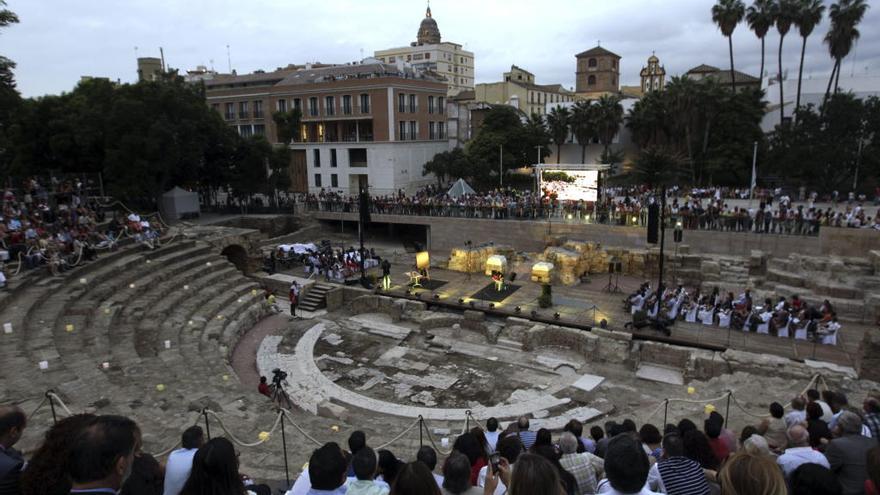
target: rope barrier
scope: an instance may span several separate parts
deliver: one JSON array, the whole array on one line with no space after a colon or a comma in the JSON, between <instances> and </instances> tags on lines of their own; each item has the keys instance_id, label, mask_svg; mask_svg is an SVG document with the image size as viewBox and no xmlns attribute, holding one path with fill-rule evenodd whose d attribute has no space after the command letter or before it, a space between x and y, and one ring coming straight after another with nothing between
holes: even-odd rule
<instances>
[{"instance_id":1,"label":"rope barrier","mask_svg":"<svg viewBox=\"0 0 880 495\"><path fill-rule=\"evenodd\" d=\"M46 395L54 401L56 401L69 417L74 415L68 407L58 395L50 391Z\"/></svg>"},{"instance_id":2,"label":"rope barrier","mask_svg":"<svg viewBox=\"0 0 880 495\"><path fill-rule=\"evenodd\" d=\"M420 418L420 419L426 430L428 439L435 451L442 455L447 456L452 453L453 449L445 450L436 445L433 438L433 434L431 433L431 429L428 423L424 418Z\"/></svg>"},{"instance_id":3,"label":"rope barrier","mask_svg":"<svg viewBox=\"0 0 880 495\"><path fill-rule=\"evenodd\" d=\"M383 449L389 446L394 443L401 438L406 434L412 430L415 426L419 425L423 418L417 418L413 423L396 436L387 442L377 447L376 446L376 450Z\"/></svg>"},{"instance_id":4,"label":"rope barrier","mask_svg":"<svg viewBox=\"0 0 880 495\"><path fill-rule=\"evenodd\" d=\"M27 417L29 422L36 414L46 403L49 399L49 395L44 395L42 400L39 404Z\"/></svg>"},{"instance_id":5,"label":"rope barrier","mask_svg":"<svg viewBox=\"0 0 880 495\"><path fill-rule=\"evenodd\" d=\"M254 447L266 442L278 427L284 414L282 409L277 414L271 429L268 431L268 435L261 435L261 438L255 442L245 442L236 437L233 433L229 431L218 414L211 410L205 408L204 412L214 417L220 424L221 428L229 437L233 442L244 447Z\"/></svg>"},{"instance_id":6,"label":"rope barrier","mask_svg":"<svg viewBox=\"0 0 880 495\"><path fill-rule=\"evenodd\" d=\"M290 412L285 409L281 409L284 411L284 415L287 419L289 423L295 427L303 436L316 445L320 447L325 443L320 442L314 438L295 422L290 418Z\"/></svg>"}]
</instances>

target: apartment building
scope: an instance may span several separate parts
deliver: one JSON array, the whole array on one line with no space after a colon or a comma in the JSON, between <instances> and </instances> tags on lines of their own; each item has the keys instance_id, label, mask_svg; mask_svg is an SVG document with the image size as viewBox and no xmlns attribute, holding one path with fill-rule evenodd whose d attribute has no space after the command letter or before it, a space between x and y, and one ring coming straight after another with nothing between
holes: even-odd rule
<instances>
[{"instance_id":1,"label":"apartment building","mask_svg":"<svg viewBox=\"0 0 880 495\"><path fill-rule=\"evenodd\" d=\"M271 143L278 143L277 132L272 116L275 111L301 110L301 125L289 145L292 152L291 173L294 191L318 192L322 189L353 193L366 187L374 194L390 194L402 189L410 193L433 181L432 176L422 176L423 164L447 148L446 81L441 78L391 64L367 61L358 64L312 67L206 80L207 102L243 135L264 134Z\"/></svg>"}]
</instances>

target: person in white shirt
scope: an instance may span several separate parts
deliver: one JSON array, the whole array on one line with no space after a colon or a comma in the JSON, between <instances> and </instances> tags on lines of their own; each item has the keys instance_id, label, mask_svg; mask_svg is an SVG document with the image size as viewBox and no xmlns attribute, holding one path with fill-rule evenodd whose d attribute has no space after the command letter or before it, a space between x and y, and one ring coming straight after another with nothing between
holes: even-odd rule
<instances>
[{"instance_id":1,"label":"person in white shirt","mask_svg":"<svg viewBox=\"0 0 880 495\"><path fill-rule=\"evenodd\" d=\"M631 436L626 434L620 434L609 440L605 456L605 471L606 479L599 483L597 493L603 493L611 495L654 495L658 492L651 491L647 485L648 474L650 469L650 462L640 443Z\"/></svg>"},{"instance_id":2,"label":"person in white shirt","mask_svg":"<svg viewBox=\"0 0 880 495\"><path fill-rule=\"evenodd\" d=\"M499 436L500 432L498 430L499 426L497 418L492 417L487 420L486 424L487 430L484 434L488 447L488 452L491 453L496 451L497 443Z\"/></svg>"},{"instance_id":3,"label":"person in white shirt","mask_svg":"<svg viewBox=\"0 0 880 495\"><path fill-rule=\"evenodd\" d=\"M178 495L189 477L192 468L193 458L199 448L203 445L205 441L203 431L199 426L192 426L183 431L181 444L182 448L175 450L170 453L166 463L163 495Z\"/></svg>"},{"instance_id":4,"label":"person in white shirt","mask_svg":"<svg viewBox=\"0 0 880 495\"><path fill-rule=\"evenodd\" d=\"M806 412L805 410L806 402L802 397L797 397L792 399L791 404L792 410L786 414L784 418L787 428L791 428L792 426L806 422Z\"/></svg>"},{"instance_id":5,"label":"person in white shirt","mask_svg":"<svg viewBox=\"0 0 880 495\"><path fill-rule=\"evenodd\" d=\"M387 495L389 492L389 486L385 483L374 480L378 466L378 457L374 450L369 447L364 446L354 454L351 463L355 474L355 478L348 478L346 495Z\"/></svg>"},{"instance_id":6,"label":"person in white shirt","mask_svg":"<svg viewBox=\"0 0 880 495\"><path fill-rule=\"evenodd\" d=\"M801 464L811 463L818 464L830 469L830 465L826 457L821 453L812 449L809 445L809 434L806 428L801 425L797 424L788 429L787 434L790 446L783 454L778 457L777 461L787 480L791 475Z\"/></svg>"}]
</instances>

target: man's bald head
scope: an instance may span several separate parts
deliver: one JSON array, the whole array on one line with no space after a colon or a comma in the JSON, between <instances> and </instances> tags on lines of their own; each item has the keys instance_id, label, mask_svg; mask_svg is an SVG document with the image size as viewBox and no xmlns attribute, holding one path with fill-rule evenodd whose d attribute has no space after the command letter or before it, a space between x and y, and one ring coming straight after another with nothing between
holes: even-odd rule
<instances>
[{"instance_id":1,"label":"man's bald head","mask_svg":"<svg viewBox=\"0 0 880 495\"><path fill-rule=\"evenodd\" d=\"M10 447L16 443L21 437L27 423L27 418L24 412L18 406L0 406L0 443L6 447Z\"/></svg>"},{"instance_id":2,"label":"man's bald head","mask_svg":"<svg viewBox=\"0 0 880 495\"><path fill-rule=\"evenodd\" d=\"M790 444L795 447L804 447L809 445L809 434L806 428L800 424L796 424L788 429L787 434Z\"/></svg>"}]
</instances>

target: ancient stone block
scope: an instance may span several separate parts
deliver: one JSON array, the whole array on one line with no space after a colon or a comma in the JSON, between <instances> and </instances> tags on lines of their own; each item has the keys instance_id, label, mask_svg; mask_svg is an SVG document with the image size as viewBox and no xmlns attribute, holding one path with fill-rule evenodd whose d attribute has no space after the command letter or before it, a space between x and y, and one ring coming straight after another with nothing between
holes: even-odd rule
<instances>
[{"instance_id":1,"label":"ancient stone block","mask_svg":"<svg viewBox=\"0 0 880 495\"><path fill-rule=\"evenodd\" d=\"M485 313L481 311L471 310L465 310L463 314L466 321L477 321L481 322L485 320Z\"/></svg>"},{"instance_id":2,"label":"ancient stone block","mask_svg":"<svg viewBox=\"0 0 880 495\"><path fill-rule=\"evenodd\" d=\"M329 401L323 401L317 405L317 415L342 421L347 421L349 416L348 410L344 407L333 403Z\"/></svg>"},{"instance_id":3,"label":"ancient stone block","mask_svg":"<svg viewBox=\"0 0 880 495\"><path fill-rule=\"evenodd\" d=\"M338 287L330 290L326 293L326 305L327 311L333 311L341 308L343 304L344 296L342 288Z\"/></svg>"}]
</instances>

